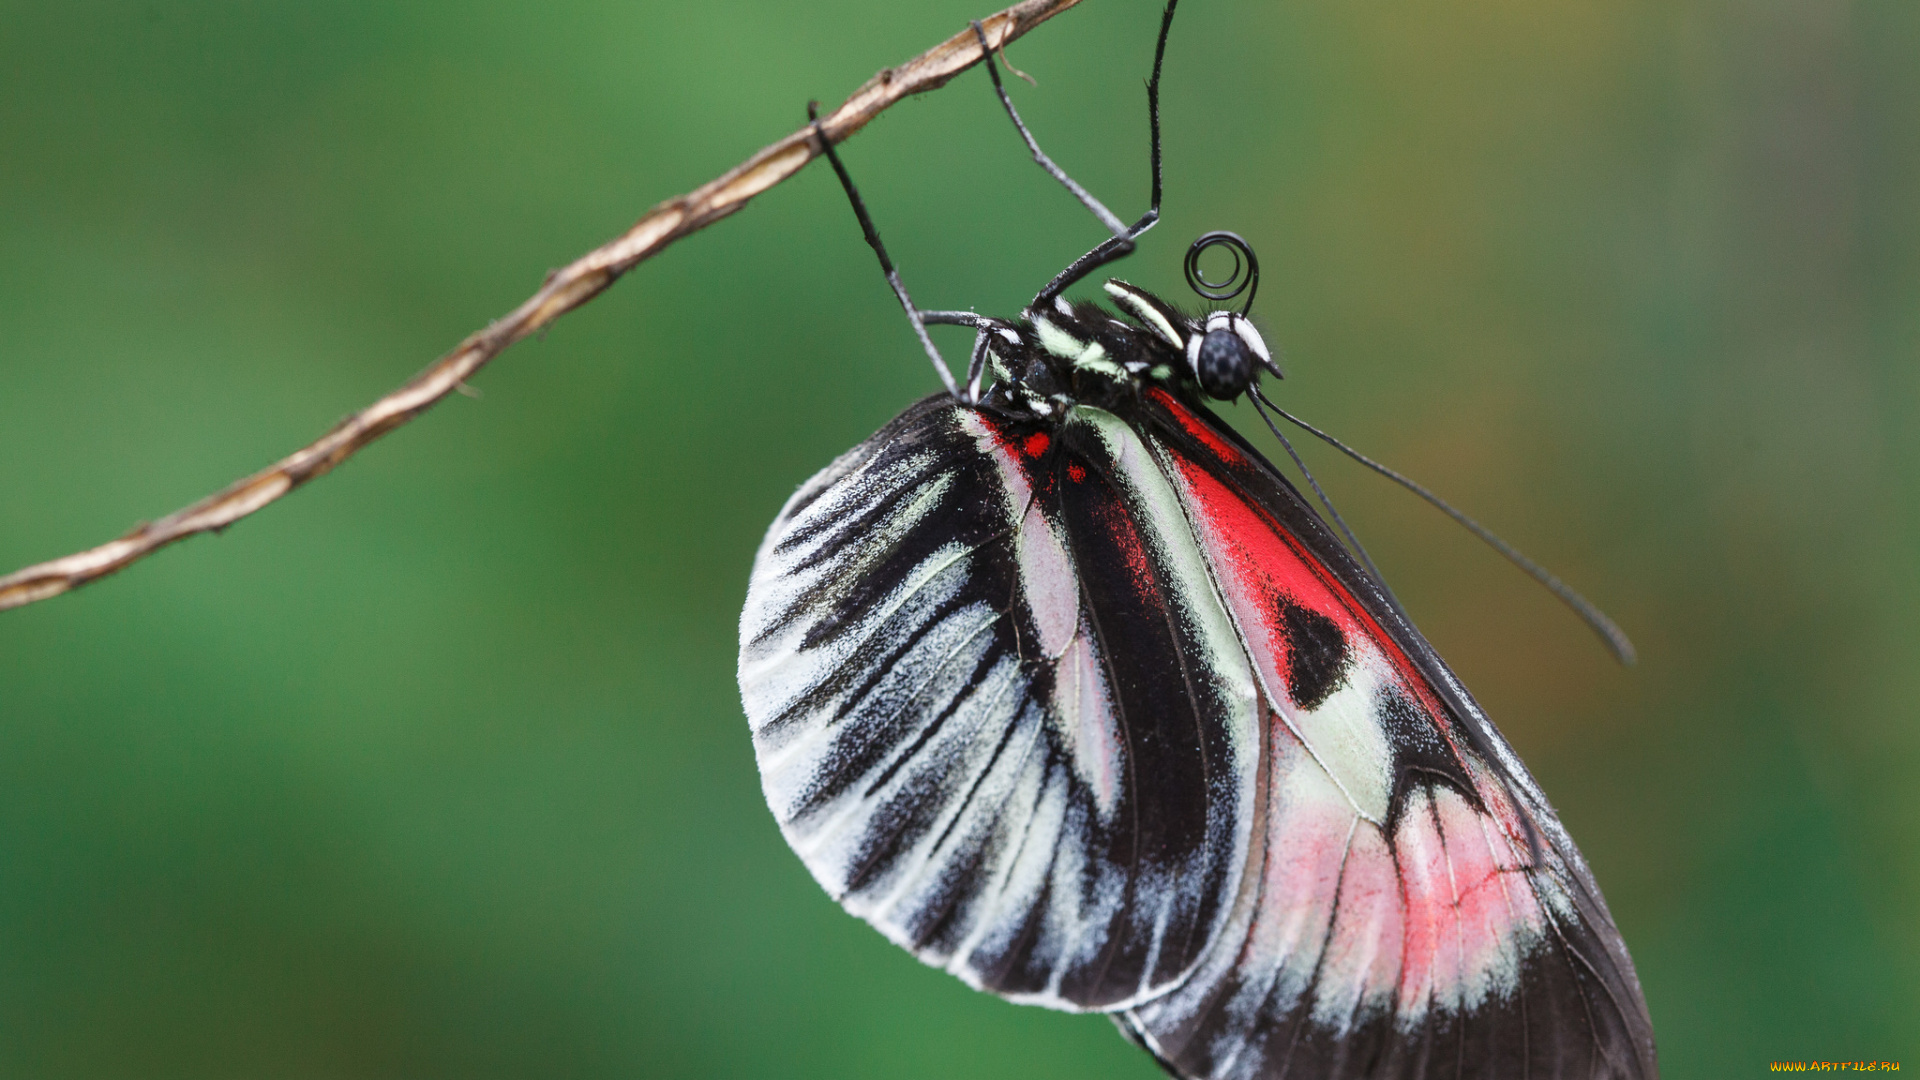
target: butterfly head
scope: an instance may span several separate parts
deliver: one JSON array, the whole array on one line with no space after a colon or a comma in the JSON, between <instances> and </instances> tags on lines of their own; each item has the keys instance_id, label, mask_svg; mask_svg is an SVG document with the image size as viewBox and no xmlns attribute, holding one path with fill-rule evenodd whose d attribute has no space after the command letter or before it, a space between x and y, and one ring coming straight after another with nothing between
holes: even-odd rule
<instances>
[{"instance_id":1,"label":"butterfly head","mask_svg":"<svg viewBox=\"0 0 1920 1080\"><path fill-rule=\"evenodd\" d=\"M1259 270L1250 247L1235 234L1220 232L1203 235L1187 253L1187 277L1197 293L1216 303L1246 295L1240 310L1218 309L1199 316L1184 312L1149 292L1118 279L1108 280L1104 289L1131 324L1089 302L1071 303L1062 296L1027 310L1017 324L988 320L972 323L980 328L976 360L995 376L995 388L985 396L996 404L1049 418L1078 403L1107 407L1138 396L1143 383L1175 382L1195 387L1206 397L1228 402L1248 392L1263 371L1281 379L1285 375L1248 315ZM1198 270L1197 254L1215 245L1227 245L1234 258L1233 271L1224 282L1210 279Z\"/></svg>"},{"instance_id":2,"label":"butterfly head","mask_svg":"<svg viewBox=\"0 0 1920 1080\"><path fill-rule=\"evenodd\" d=\"M1185 351L1190 370L1204 392L1215 399L1230 400L1245 392L1252 383L1259 369L1265 368L1277 377L1284 377L1258 331L1244 314L1228 311L1214 311L1203 320L1195 320L1186 340Z\"/></svg>"},{"instance_id":3,"label":"butterfly head","mask_svg":"<svg viewBox=\"0 0 1920 1080\"><path fill-rule=\"evenodd\" d=\"M1185 359L1186 373L1208 397L1229 401L1246 392L1263 369L1278 378L1285 378L1266 343L1248 316L1258 279L1258 262L1246 241L1231 232L1213 232L1200 237L1188 250L1185 267L1188 283L1199 295L1215 303L1247 296L1239 311L1217 309L1201 317L1188 316L1149 293L1120 280L1108 281L1106 290L1120 308ZM1209 279L1199 267L1200 254L1218 245L1226 248L1235 262L1225 280Z\"/></svg>"},{"instance_id":4,"label":"butterfly head","mask_svg":"<svg viewBox=\"0 0 1920 1080\"><path fill-rule=\"evenodd\" d=\"M1235 233L1215 230L1200 237L1189 248L1183 265L1188 284L1197 294L1215 303L1246 297L1239 311L1215 310L1193 323L1184 345L1190 371L1206 395L1227 401L1247 391L1262 367L1278 377L1285 377L1248 316L1260 277L1257 258L1249 244ZM1231 270L1224 279L1209 278L1200 266L1201 255L1216 247L1224 248L1233 260Z\"/></svg>"},{"instance_id":5,"label":"butterfly head","mask_svg":"<svg viewBox=\"0 0 1920 1080\"><path fill-rule=\"evenodd\" d=\"M1192 379L1208 397L1228 401L1247 391L1262 370L1282 379L1284 375L1256 327L1244 312L1217 310L1200 317L1183 314L1157 297L1123 281L1113 279L1106 284L1106 291L1119 307L1184 360L1185 376Z\"/></svg>"}]
</instances>

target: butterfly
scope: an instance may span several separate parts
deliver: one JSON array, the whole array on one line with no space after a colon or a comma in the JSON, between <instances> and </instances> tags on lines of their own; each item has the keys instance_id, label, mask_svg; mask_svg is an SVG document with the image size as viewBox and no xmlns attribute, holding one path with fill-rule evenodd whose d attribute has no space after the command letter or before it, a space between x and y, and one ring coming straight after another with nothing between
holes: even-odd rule
<instances>
[{"instance_id":1,"label":"butterfly","mask_svg":"<svg viewBox=\"0 0 1920 1080\"><path fill-rule=\"evenodd\" d=\"M1149 92L1154 209L1128 227L1045 158L1012 107L976 23L996 91L1037 160L1110 225L1111 237L1060 273L1015 320L915 308L826 132L817 133L889 280L948 389L920 401L805 483L778 514L755 559L741 626L739 679L765 795L787 841L833 898L920 959L1013 1002L1108 1014L1174 1077L1657 1077L1651 1024L1631 960L1588 868L1526 768L1376 576L1277 469L1211 409L1282 373L1249 315L1258 269L1251 247L1231 233L1208 234L1188 250L1187 279L1204 298L1247 302L1194 315L1119 279L1103 287L1112 310L1061 295L1094 270L1129 253L1160 207L1158 80L1175 4L1164 13ZM925 333L926 323L966 324L977 336L965 381L954 379ZM1226 283L1196 273L1200 253L1224 244L1236 261Z\"/></svg>"}]
</instances>

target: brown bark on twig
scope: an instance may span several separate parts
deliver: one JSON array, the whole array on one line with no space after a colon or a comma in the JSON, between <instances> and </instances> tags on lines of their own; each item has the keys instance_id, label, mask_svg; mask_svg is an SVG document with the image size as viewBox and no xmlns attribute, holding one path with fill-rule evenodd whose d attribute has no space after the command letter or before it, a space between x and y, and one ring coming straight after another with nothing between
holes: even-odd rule
<instances>
[{"instance_id":1,"label":"brown bark on twig","mask_svg":"<svg viewBox=\"0 0 1920 1080\"><path fill-rule=\"evenodd\" d=\"M328 472L375 439L414 418L455 390L503 350L595 297L629 269L674 242L742 208L753 197L794 174L819 153L808 126L767 147L721 177L688 194L660 203L622 235L549 275L541 289L512 312L473 335L394 392L342 421L318 440L273 465L191 505L109 543L0 577L0 611L51 598L121 569L164 546L199 533L223 529ZM901 98L936 88L982 59L980 43L970 27L899 67L882 70L820 122L829 138L840 143ZM981 21L989 47L997 49L1080 0L1026 0Z\"/></svg>"}]
</instances>

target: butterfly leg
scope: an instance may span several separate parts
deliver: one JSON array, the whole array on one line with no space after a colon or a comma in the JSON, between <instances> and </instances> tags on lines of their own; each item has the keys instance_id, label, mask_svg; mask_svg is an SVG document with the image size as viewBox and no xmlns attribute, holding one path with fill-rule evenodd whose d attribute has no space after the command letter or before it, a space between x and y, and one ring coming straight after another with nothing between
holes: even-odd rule
<instances>
[{"instance_id":1,"label":"butterfly leg","mask_svg":"<svg viewBox=\"0 0 1920 1080\"><path fill-rule=\"evenodd\" d=\"M981 396L981 387L988 359L989 330L984 327L977 329L975 342L970 359L967 376L968 400L978 403Z\"/></svg>"},{"instance_id":2,"label":"butterfly leg","mask_svg":"<svg viewBox=\"0 0 1920 1080\"><path fill-rule=\"evenodd\" d=\"M817 103L809 101L808 114L818 141L845 190L868 243L875 253L887 280L906 313L915 333L945 387L955 397L966 401L947 363L928 335L926 326L929 321L939 323L960 321L957 316L978 317L958 312L929 312L924 315L914 304L880 238L856 186L819 121Z\"/></svg>"},{"instance_id":3,"label":"butterfly leg","mask_svg":"<svg viewBox=\"0 0 1920 1080\"><path fill-rule=\"evenodd\" d=\"M1100 220L1114 236L1125 235L1128 227L1102 203L1061 169L1039 146L1036 140L1019 115L1002 82L994 55L980 21L975 20L970 23L985 55L985 66L991 78L994 89L1006 112L1037 163Z\"/></svg>"},{"instance_id":4,"label":"butterfly leg","mask_svg":"<svg viewBox=\"0 0 1920 1080\"><path fill-rule=\"evenodd\" d=\"M1160 75L1168 36L1178 0L1168 0L1158 38L1152 74L1148 83L1151 177L1151 205L1148 211L1129 227L1047 157L1019 116L1003 85L982 25L975 21L972 25L986 55L986 65L999 99L1038 164L1058 181L1106 226L1112 235L1058 275L1032 300L1029 310L1051 302L1065 290L1101 266L1132 253L1137 238L1159 221L1162 186L1162 159L1158 105Z\"/></svg>"}]
</instances>

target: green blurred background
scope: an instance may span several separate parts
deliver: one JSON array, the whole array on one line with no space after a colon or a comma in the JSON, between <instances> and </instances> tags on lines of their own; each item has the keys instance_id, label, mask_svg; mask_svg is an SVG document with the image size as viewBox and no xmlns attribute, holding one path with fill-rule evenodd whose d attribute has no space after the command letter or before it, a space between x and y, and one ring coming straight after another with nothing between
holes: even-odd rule
<instances>
[{"instance_id":1,"label":"green blurred background","mask_svg":"<svg viewBox=\"0 0 1920 1080\"><path fill-rule=\"evenodd\" d=\"M784 846L762 802L733 677L736 617L758 537L796 484L934 385L829 173L820 165L655 260L476 379L483 399L454 398L328 478L217 539L198 539L78 594L0 616L0 1074L9 1077L1154 1077L1102 1020L1006 1006L912 961L826 899ZM1166 219L1120 273L1178 297L1185 244L1206 228L1239 229L1265 258L1257 316L1288 357L1284 401L1452 498L1608 608L1637 639L1644 661L1623 671L1546 595L1419 501L1321 452L1307 451L1422 625L1527 758L1590 859L1634 952L1671 1078L1752 1075L1773 1058L1920 1059L1920 6L1910 0L1187 2L1168 57ZM0 38L0 571L103 541L279 457L400 382L658 200L698 185L799 124L808 97L830 101L991 10L982 2L94 3L1 2ZM1009 314L1099 231L1026 157L977 72L891 111L846 146L846 157L921 302ZM1126 217L1145 204L1143 92L1157 0L1089 0L1009 50L1040 86L1012 91L1050 153Z\"/></svg>"}]
</instances>

